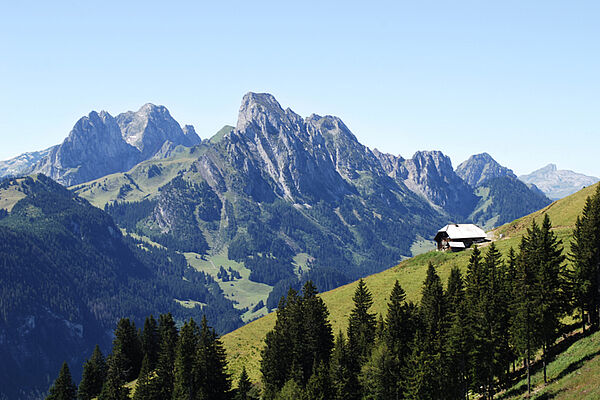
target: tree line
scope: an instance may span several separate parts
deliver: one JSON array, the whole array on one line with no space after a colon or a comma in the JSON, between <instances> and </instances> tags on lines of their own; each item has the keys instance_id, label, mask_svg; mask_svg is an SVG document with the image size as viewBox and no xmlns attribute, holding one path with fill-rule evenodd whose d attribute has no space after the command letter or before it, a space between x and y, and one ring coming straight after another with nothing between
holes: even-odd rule
<instances>
[{"instance_id":1,"label":"tree line","mask_svg":"<svg viewBox=\"0 0 600 400\"><path fill-rule=\"evenodd\" d=\"M214 329L208 326L206 318L203 317L199 325L191 318L178 329L170 313L161 315L157 321L151 314L145 321L143 329L137 330L134 323L127 318L120 319L115 330L111 353L105 359L98 345L88 360L84 363L82 379L78 386L74 384L67 363L63 363L58 377L49 390L48 400L123 400L132 398L136 400L210 400L245 400L244 393L239 390L232 390L231 378L226 369L226 354L220 339ZM242 390L249 391L251 385L247 375L242 376L238 385ZM135 380L134 391L128 383Z\"/></svg>"}]
</instances>

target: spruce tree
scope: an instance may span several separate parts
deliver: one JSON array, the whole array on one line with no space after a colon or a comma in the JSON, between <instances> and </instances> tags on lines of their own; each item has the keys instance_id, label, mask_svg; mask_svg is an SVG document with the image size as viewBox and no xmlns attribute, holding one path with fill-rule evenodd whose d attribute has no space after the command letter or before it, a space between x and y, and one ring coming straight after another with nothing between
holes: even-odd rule
<instances>
[{"instance_id":1,"label":"spruce tree","mask_svg":"<svg viewBox=\"0 0 600 400\"><path fill-rule=\"evenodd\" d=\"M180 331L179 340L176 349L176 353L174 365L174 375L173 400L190 400L196 397L198 386L197 378L194 373L194 367L199 337L199 332L198 327L194 320L190 319L189 321L185 322Z\"/></svg>"},{"instance_id":2,"label":"spruce tree","mask_svg":"<svg viewBox=\"0 0 600 400\"><path fill-rule=\"evenodd\" d=\"M160 347L155 374L155 378L156 384L160 391L160 399L171 399L173 390L174 380L174 365L176 348L178 341L178 332L174 321L171 314L169 313L160 315L159 320L159 327Z\"/></svg>"},{"instance_id":3,"label":"spruce tree","mask_svg":"<svg viewBox=\"0 0 600 400\"><path fill-rule=\"evenodd\" d=\"M376 317L374 313L369 313L369 310L373 303L372 296L363 279L360 279L353 297L354 307L351 312L349 317L348 336L348 343L350 350L358 363L358 370L361 364L367 360L372 346L374 342L376 326Z\"/></svg>"},{"instance_id":4,"label":"spruce tree","mask_svg":"<svg viewBox=\"0 0 600 400\"><path fill-rule=\"evenodd\" d=\"M511 340L515 350L524 359L527 373L527 383L528 393L531 393L530 362L532 357L540 346L540 329L536 291L537 272L536 268L538 255L534 245L539 239L540 232L539 227L534 220L531 227L527 229L527 234L522 237L520 245L514 289L514 298L511 311Z\"/></svg>"},{"instance_id":5,"label":"spruce tree","mask_svg":"<svg viewBox=\"0 0 600 400\"><path fill-rule=\"evenodd\" d=\"M297 351L301 354L301 367L305 383L314 372L313 368L321 364L328 365L333 347L333 335L331 325L329 321L329 312L325 304L321 298L317 296L318 292L312 281L307 281L304 286L302 292L302 303L301 310L302 314L303 336L299 343L300 347Z\"/></svg>"},{"instance_id":6,"label":"spruce tree","mask_svg":"<svg viewBox=\"0 0 600 400\"><path fill-rule=\"evenodd\" d=\"M268 332L265 338L265 346L262 351L261 368L265 399L273 399L283 386L289 379L292 368L298 368L299 353L294 349L299 349L300 340L299 335L299 331L301 327L301 313L300 298L295 290L289 289L287 297L281 297L276 313L276 320L274 328Z\"/></svg>"},{"instance_id":7,"label":"spruce tree","mask_svg":"<svg viewBox=\"0 0 600 400\"><path fill-rule=\"evenodd\" d=\"M379 339L376 343L371 353L368 361L362 366L359 379L362 389L362 400L397 399L401 398L401 388L397 387L401 384L402 380L398 380L399 374L397 373L401 366L396 355L389 350L385 341Z\"/></svg>"},{"instance_id":8,"label":"spruce tree","mask_svg":"<svg viewBox=\"0 0 600 400\"><path fill-rule=\"evenodd\" d=\"M235 396L235 400L251 400L250 393L251 388L252 390L252 384L247 374L245 366L243 366L238 381L238 385Z\"/></svg>"},{"instance_id":9,"label":"spruce tree","mask_svg":"<svg viewBox=\"0 0 600 400\"><path fill-rule=\"evenodd\" d=\"M586 321L596 329L600 320L600 185L598 185L595 195L587 198L581 215L577 217L569 256L574 265L569 277L570 291L575 307L580 310L582 321L582 328L585 333Z\"/></svg>"},{"instance_id":10,"label":"spruce tree","mask_svg":"<svg viewBox=\"0 0 600 400\"><path fill-rule=\"evenodd\" d=\"M448 280L447 289L445 293L447 301L449 324L447 346L446 345L447 359L447 393L449 399L465 399L468 390L469 356L471 341L467 327L468 323L465 297L464 282L460 271L457 267L453 267Z\"/></svg>"},{"instance_id":11,"label":"spruce tree","mask_svg":"<svg viewBox=\"0 0 600 400\"><path fill-rule=\"evenodd\" d=\"M84 363L83 368L82 380L79 385L78 392L78 400L90 400L96 397L100 394L103 385L106 378L107 370L106 362L102 353L98 345L96 345L91 357Z\"/></svg>"},{"instance_id":12,"label":"spruce tree","mask_svg":"<svg viewBox=\"0 0 600 400\"><path fill-rule=\"evenodd\" d=\"M155 369L158 358L158 354L160 350L160 337L157 322L151 314L150 316L146 318L141 336L141 348L143 356L147 356L148 358L149 367L151 370Z\"/></svg>"},{"instance_id":13,"label":"spruce tree","mask_svg":"<svg viewBox=\"0 0 600 400\"><path fill-rule=\"evenodd\" d=\"M201 400L226 400L230 398L231 392L231 386L230 377L227 371L227 364L225 351L222 344L215 331L209 327L205 316L203 316L201 324L193 371L196 381L196 399Z\"/></svg>"},{"instance_id":14,"label":"spruce tree","mask_svg":"<svg viewBox=\"0 0 600 400\"><path fill-rule=\"evenodd\" d=\"M421 371L422 377L414 377L412 387L413 397L419 393L434 393L434 398L439 399L443 398L446 362L445 346L448 324L446 299L443 290L441 280L432 263L429 263L426 278L423 284L421 303L419 309L420 319L422 326L422 333L418 344L418 348L413 351L412 363L422 362L424 365Z\"/></svg>"},{"instance_id":15,"label":"spruce tree","mask_svg":"<svg viewBox=\"0 0 600 400\"><path fill-rule=\"evenodd\" d=\"M333 394L332 398L335 400L349 400L360 399L360 389L357 377L353 372L355 360L353 360L345 338L341 330L336 337L332 354L330 365L330 376Z\"/></svg>"},{"instance_id":16,"label":"spruce tree","mask_svg":"<svg viewBox=\"0 0 600 400\"><path fill-rule=\"evenodd\" d=\"M115 337L113 341L113 352L119 352L123 358L124 362L123 369L124 376L123 379L128 382L137 378L140 369L143 356L139 337L134 323L127 318L121 318L118 323L115 332Z\"/></svg>"},{"instance_id":17,"label":"spruce tree","mask_svg":"<svg viewBox=\"0 0 600 400\"><path fill-rule=\"evenodd\" d=\"M107 376L100 394L97 400L129 400L129 395L130 389L124 386L127 383L124 378L126 374L125 368L128 363L128 361L120 351L116 351L113 348L113 352L108 358L107 363L108 367Z\"/></svg>"},{"instance_id":18,"label":"spruce tree","mask_svg":"<svg viewBox=\"0 0 600 400\"><path fill-rule=\"evenodd\" d=\"M139 376L136 383L135 391L133 399L136 400L160 400L159 393L160 393L160 389L156 384L154 377L154 372L153 372L148 354L146 354L142 362L142 365Z\"/></svg>"},{"instance_id":19,"label":"spruce tree","mask_svg":"<svg viewBox=\"0 0 600 400\"><path fill-rule=\"evenodd\" d=\"M537 270L536 291L538 312L540 320L540 330L542 349L542 358L544 377L544 382L547 383L546 367L547 363L547 354L557 337L560 325L560 320L567 310L565 306L568 300L565 296L563 272L563 263L565 259L561 242L551 230L551 223L549 217L546 213L540 231L539 241L536 245L539 254Z\"/></svg>"},{"instance_id":20,"label":"spruce tree","mask_svg":"<svg viewBox=\"0 0 600 400\"><path fill-rule=\"evenodd\" d=\"M310 377L306 386L306 398L310 400L331 400L334 395L332 389L328 367L326 366L325 362L321 361L320 364L312 369L313 373Z\"/></svg>"},{"instance_id":21,"label":"spruce tree","mask_svg":"<svg viewBox=\"0 0 600 400\"><path fill-rule=\"evenodd\" d=\"M410 346L414 338L416 328L415 317L412 313L411 307L406 301L406 295L398 281L396 281L390 295L390 299L385 320L383 340L385 344L385 348L389 351L391 356L390 360L380 361L378 365L387 369L385 372L391 376L390 391L392 398L403 398L403 372L411 352Z\"/></svg>"},{"instance_id":22,"label":"spruce tree","mask_svg":"<svg viewBox=\"0 0 600 400\"><path fill-rule=\"evenodd\" d=\"M72 379L68 366L65 361L62 366L58 376L53 385L50 387L49 394L46 398L48 400L76 400L77 396L77 388Z\"/></svg>"}]
</instances>

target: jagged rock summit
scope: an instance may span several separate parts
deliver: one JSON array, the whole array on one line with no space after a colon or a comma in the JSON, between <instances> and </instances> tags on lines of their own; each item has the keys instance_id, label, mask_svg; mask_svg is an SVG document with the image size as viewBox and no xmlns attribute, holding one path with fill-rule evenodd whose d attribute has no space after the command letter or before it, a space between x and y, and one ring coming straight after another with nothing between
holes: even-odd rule
<instances>
[{"instance_id":1,"label":"jagged rock summit","mask_svg":"<svg viewBox=\"0 0 600 400\"><path fill-rule=\"evenodd\" d=\"M507 176L516 178L516 176L512 170L501 165L492 158L489 154L484 152L484 153L473 155L467 160L463 162L457 167L456 172L466 183L473 187L480 185L488 179Z\"/></svg>"},{"instance_id":2,"label":"jagged rock summit","mask_svg":"<svg viewBox=\"0 0 600 400\"><path fill-rule=\"evenodd\" d=\"M555 164L548 164L548 165L529 174L519 176L519 179L526 183L535 185L550 198L556 200L572 194L586 186L592 185L600 180L599 178L582 174L569 170L559 170Z\"/></svg>"},{"instance_id":3,"label":"jagged rock summit","mask_svg":"<svg viewBox=\"0 0 600 400\"><path fill-rule=\"evenodd\" d=\"M114 117L105 111L98 112L92 111L77 122L68 136L61 144L40 152L26 153L15 158L0 163L0 176L21 175L36 172L42 173L67 186L81 183L114 173L126 171L140 162L152 158L162 158L169 157L178 145L189 147L199 144L201 140L191 125L185 125L183 129L172 117L166 107L147 103L136 112L130 111L118 115Z\"/></svg>"}]
</instances>

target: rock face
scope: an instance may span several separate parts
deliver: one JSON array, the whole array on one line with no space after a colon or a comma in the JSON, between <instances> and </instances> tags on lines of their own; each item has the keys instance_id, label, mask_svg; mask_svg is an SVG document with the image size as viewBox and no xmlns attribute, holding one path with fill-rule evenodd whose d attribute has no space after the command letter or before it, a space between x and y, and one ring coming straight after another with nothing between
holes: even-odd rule
<instances>
[{"instance_id":1,"label":"rock face","mask_svg":"<svg viewBox=\"0 0 600 400\"><path fill-rule=\"evenodd\" d=\"M89 115L80 119L62 144L53 148L48 155L41 160L34 168L35 172L40 172L66 185L71 185L87 181L113 173L127 170L140 161L139 151L124 140L117 122L111 115L104 111L99 113L92 111Z\"/></svg>"},{"instance_id":2,"label":"rock face","mask_svg":"<svg viewBox=\"0 0 600 400\"><path fill-rule=\"evenodd\" d=\"M86 182L113 173L126 171L140 162L152 158L164 158L172 156L176 148L181 145L189 147L199 144L201 140L191 125L186 125L183 130L164 106L158 106L148 103L143 106L136 112L130 111L113 117L105 111L98 113L94 111L79 120L63 143L42 152L24 154L12 160L0 163L0 176L40 172L67 186Z\"/></svg>"},{"instance_id":3,"label":"rock face","mask_svg":"<svg viewBox=\"0 0 600 400\"><path fill-rule=\"evenodd\" d=\"M0 178L8 176L18 176L26 174L32 171L34 166L42 159L48 155L52 151L53 147L40 151L30 152L24 153L14 158L4 161L0 161Z\"/></svg>"},{"instance_id":4,"label":"rock face","mask_svg":"<svg viewBox=\"0 0 600 400\"><path fill-rule=\"evenodd\" d=\"M477 186L491 178L503 177L507 176L516 178L516 176L512 170L501 165L497 162L487 153L480 153L472 156L457 167L456 174L464 180L468 184L473 187Z\"/></svg>"},{"instance_id":5,"label":"rock face","mask_svg":"<svg viewBox=\"0 0 600 400\"><path fill-rule=\"evenodd\" d=\"M404 160L397 175L410 189L421 194L434 204L442 208L451 214L464 217L468 216L477 202L477 198L470 187L454 172L450 158L438 151L421 151L414 154L412 159Z\"/></svg>"},{"instance_id":6,"label":"rock face","mask_svg":"<svg viewBox=\"0 0 600 400\"><path fill-rule=\"evenodd\" d=\"M599 178L585 175L569 170L558 170L556 164L549 164L547 166L526 175L519 176L519 179L528 184L533 184L536 186L550 198L554 200L562 198L574 193L586 186L592 185L600 180Z\"/></svg>"},{"instance_id":7,"label":"rock face","mask_svg":"<svg viewBox=\"0 0 600 400\"><path fill-rule=\"evenodd\" d=\"M168 141L176 145L192 146L198 143L199 137L191 126L186 127L187 135L181 128L178 122L173 119L166 107L147 103L136 112L131 111L120 114L116 117L116 121L120 128L123 138L126 142L139 150L141 159L145 160L153 156Z\"/></svg>"}]
</instances>

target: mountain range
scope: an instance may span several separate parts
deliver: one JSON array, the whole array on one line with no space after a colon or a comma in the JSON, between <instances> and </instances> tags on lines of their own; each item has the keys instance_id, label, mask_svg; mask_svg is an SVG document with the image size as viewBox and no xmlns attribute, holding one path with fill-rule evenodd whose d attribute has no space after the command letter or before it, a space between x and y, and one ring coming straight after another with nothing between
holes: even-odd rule
<instances>
[{"instance_id":1,"label":"mountain range","mask_svg":"<svg viewBox=\"0 0 600 400\"><path fill-rule=\"evenodd\" d=\"M569 170L558 170L556 164L548 164L548 165L529 174L518 177L524 182L534 184L546 194L550 198L554 200L565 197L578 191L599 181L599 178L582 174Z\"/></svg>"},{"instance_id":2,"label":"mountain range","mask_svg":"<svg viewBox=\"0 0 600 400\"><path fill-rule=\"evenodd\" d=\"M489 229L542 208L551 202L534 186L528 186L486 154L473 156L455 170L449 157L438 151L419 151L409 159L371 149L361 144L340 118L313 114L305 118L281 106L270 93L248 93L243 97L236 126L226 126L209 139L201 140L190 125L182 128L165 107L146 104L140 110L116 115L93 111L78 121L63 143L40 153L30 153L0 164L3 175L35 175L4 180L0 189L0 227L13 246L0 254L11 255L19 242L28 242L35 260L25 257L10 259L12 278L0 282L2 293L9 293L14 283L32 281L31 265L48 265L41 276L58 287L61 281L76 283L64 287L49 304L72 304L69 310L38 304L28 296L27 307L6 308L3 329L12 339L11 346L24 349L60 324L82 326L83 332L104 330L120 316L131 316L139 324L141 316L171 310L180 320L191 313L207 313L221 334L272 310L289 287L298 287L309 278L323 291L385 269L410 256L432 248L431 240L437 229L450 222L475 222ZM107 342L102 334L73 344L53 343L52 348L74 349L71 354L41 354L36 346L26 352L49 361L35 370L40 378L63 359L81 357L92 341ZM1 382L19 382L27 362L11 353L12 363ZM49 314L53 324L27 328L29 321L43 321ZM94 278L107 285L96 289ZM178 266L169 271L167 259ZM129 296L124 307L121 291ZM83 216L94 216L90 226ZM8 350L0 342L0 352Z\"/></svg>"}]
</instances>

